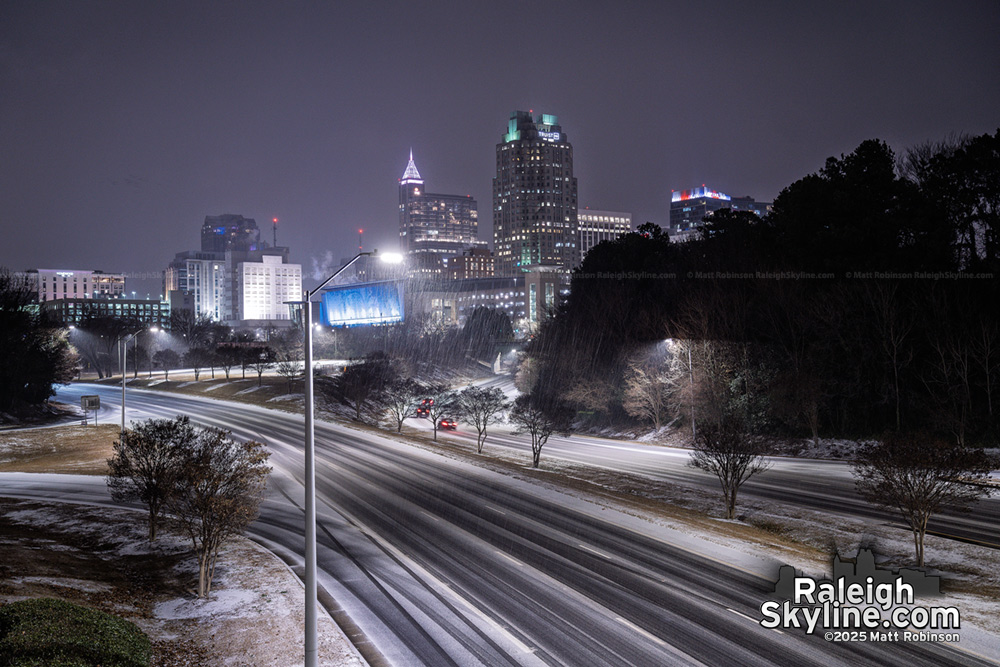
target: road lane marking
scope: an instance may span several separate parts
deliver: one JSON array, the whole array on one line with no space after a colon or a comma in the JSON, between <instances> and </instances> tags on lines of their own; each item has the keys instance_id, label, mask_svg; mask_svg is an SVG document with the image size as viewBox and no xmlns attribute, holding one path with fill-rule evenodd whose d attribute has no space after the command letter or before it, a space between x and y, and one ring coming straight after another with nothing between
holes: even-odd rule
<instances>
[{"instance_id":1,"label":"road lane marking","mask_svg":"<svg viewBox=\"0 0 1000 667\"><path fill-rule=\"evenodd\" d=\"M666 642L633 623L621 617L616 617L616 620L622 623L634 631L659 644L665 646Z\"/></svg>"},{"instance_id":2,"label":"road lane marking","mask_svg":"<svg viewBox=\"0 0 1000 667\"><path fill-rule=\"evenodd\" d=\"M750 621L756 625L761 624L758 620L751 617L739 611L727 607L726 609L731 612L741 617ZM774 631L780 634L786 634L777 628L773 628Z\"/></svg>"},{"instance_id":3,"label":"road lane marking","mask_svg":"<svg viewBox=\"0 0 1000 667\"><path fill-rule=\"evenodd\" d=\"M496 553L513 563L519 567L523 567L524 563L508 555L502 551L496 549Z\"/></svg>"},{"instance_id":4,"label":"road lane marking","mask_svg":"<svg viewBox=\"0 0 1000 667\"><path fill-rule=\"evenodd\" d=\"M524 652L533 654L537 649L537 647L529 647L521 641L507 628L501 625L496 621L463 596L458 594L458 600L465 605L468 609L502 634Z\"/></svg>"},{"instance_id":5,"label":"road lane marking","mask_svg":"<svg viewBox=\"0 0 1000 667\"><path fill-rule=\"evenodd\" d=\"M578 544L578 547L584 549L602 557L610 560L611 556L594 549L583 544Z\"/></svg>"}]
</instances>

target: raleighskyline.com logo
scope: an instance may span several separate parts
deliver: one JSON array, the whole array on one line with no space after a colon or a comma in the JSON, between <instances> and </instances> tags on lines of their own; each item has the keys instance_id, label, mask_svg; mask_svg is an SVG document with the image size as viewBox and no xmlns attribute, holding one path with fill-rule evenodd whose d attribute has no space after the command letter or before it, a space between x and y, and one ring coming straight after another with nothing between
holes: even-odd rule
<instances>
[{"instance_id":1,"label":"raleighskyline.com logo","mask_svg":"<svg viewBox=\"0 0 1000 667\"><path fill-rule=\"evenodd\" d=\"M799 575L791 566L782 566L774 593L784 601L768 600L761 605L761 626L770 629L802 629L809 635L821 630L828 641L886 642L911 641L959 642L960 613L957 607L917 605L917 599L940 596L940 577L929 577L919 570L902 569L897 572L876 568L873 552L862 548L855 563L842 561L838 556L834 556L832 580L821 580Z\"/></svg>"}]
</instances>

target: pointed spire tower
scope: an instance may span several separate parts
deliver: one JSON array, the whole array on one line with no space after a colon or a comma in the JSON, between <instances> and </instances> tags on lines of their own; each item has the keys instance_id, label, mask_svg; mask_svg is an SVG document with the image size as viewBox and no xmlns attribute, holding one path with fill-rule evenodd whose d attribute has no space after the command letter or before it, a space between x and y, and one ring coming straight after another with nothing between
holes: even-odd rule
<instances>
[{"instance_id":1,"label":"pointed spire tower","mask_svg":"<svg viewBox=\"0 0 1000 667\"><path fill-rule=\"evenodd\" d=\"M421 208L420 204L424 188L424 183L414 162L412 148L410 148L409 161L403 175L399 180L400 241L401 250L405 253L411 249L414 239L419 236L419 232L416 228L421 226L419 212Z\"/></svg>"},{"instance_id":2,"label":"pointed spire tower","mask_svg":"<svg viewBox=\"0 0 1000 667\"><path fill-rule=\"evenodd\" d=\"M423 185L423 182L414 162L412 149L410 149L409 160L408 164L400 181L400 185L417 184Z\"/></svg>"},{"instance_id":3,"label":"pointed spire tower","mask_svg":"<svg viewBox=\"0 0 1000 667\"><path fill-rule=\"evenodd\" d=\"M469 195L430 194L425 191L425 184L416 166L411 148L407 166L399 182L399 219L400 249L404 253L408 275L430 278L441 278L449 258L460 255L477 241L478 214L476 201Z\"/></svg>"}]
</instances>

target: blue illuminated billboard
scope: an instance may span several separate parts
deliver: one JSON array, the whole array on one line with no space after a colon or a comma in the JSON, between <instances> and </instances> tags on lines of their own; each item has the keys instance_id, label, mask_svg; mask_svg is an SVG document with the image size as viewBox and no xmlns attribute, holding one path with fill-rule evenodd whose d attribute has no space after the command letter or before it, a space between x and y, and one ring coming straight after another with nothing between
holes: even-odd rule
<instances>
[{"instance_id":1,"label":"blue illuminated billboard","mask_svg":"<svg viewBox=\"0 0 1000 667\"><path fill-rule=\"evenodd\" d=\"M384 281L351 285L334 288L324 292L321 301L321 321L328 326L339 327L401 322L404 316L403 287L402 281Z\"/></svg>"}]
</instances>

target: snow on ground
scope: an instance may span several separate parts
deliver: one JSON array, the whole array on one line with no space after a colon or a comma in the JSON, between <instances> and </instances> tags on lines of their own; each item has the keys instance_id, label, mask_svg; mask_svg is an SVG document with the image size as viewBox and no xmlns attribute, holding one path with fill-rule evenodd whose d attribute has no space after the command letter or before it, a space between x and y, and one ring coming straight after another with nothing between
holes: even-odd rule
<instances>
[{"instance_id":1,"label":"snow on ground","mask_svg":"<svg viewBox=\"0 0 1000 667\"><path fill-rule=\"evenodd\" d=\"M235 392L236 395L240 395L247 394L258 391L264 387L255 385L254 386Z\"/></svg>"},{"instance_id":2,"label":"snow on ground","mask_svg":"<svg viewBox=\"0 0 1000 667\"><path fill-rule=\"evenodd\" d=\"M267 400L268 402L289 401L300 401L304 400L304 393L291 393L273 397Z\"/></svg>"},{"instance_id":3,"label":"snow on ground","mask_svg":"<svg viewBox=\"0 0 1000 667\"><path fill-rule=\"evenodd\" d=\"M202 388L202 392L207 392L212 391L221 387L225 386L230 383L224 381L213 384L205 384Z\"/></svg>"},{"instance_id":4,"label":"snow on ground","mask_svg":"<svg viewBox=\"0 0 1000 667\"><path fill-rule=\"evenodd\" d=\"M234 539L221 550L209 599L201 600L192 594L197 582L197 562L188 539L180 534L163 531L154 544L146 540L145 512L92 506L47 505L31 502L26 509L10 511L3 517L6 524L54 528L63 533L71 533L99 545L101 557L108 559L145 555L181 557L173 573L187 594L157 597L151 614L142 614L135 605L116 606L120 613L134 622L156 642L181 642L179 650L183 656L185 645L207 651L213 665L248 667L287 667L303 664L303 586L286 565L269 551L245 538ZM332 667L362 667L364 662L329 616L321 610L318 622L320 664ZM10 577L6 583L13 585L43 584L51 590L69 589L100 595L108 589L103 583L64 577L27 577ZM0 603L24 598L17 595L0 596Z\"/></svg>"}]
</instances>

